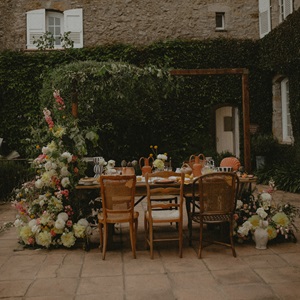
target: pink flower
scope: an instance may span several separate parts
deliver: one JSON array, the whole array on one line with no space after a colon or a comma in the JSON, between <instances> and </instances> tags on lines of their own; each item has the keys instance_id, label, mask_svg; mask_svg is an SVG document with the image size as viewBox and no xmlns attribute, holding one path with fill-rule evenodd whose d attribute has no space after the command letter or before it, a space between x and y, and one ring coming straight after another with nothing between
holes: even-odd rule
<instances>
[{"instance_id":1,"label":"pink flower","mask_svg":"<svg viewBox=\"0 0 300 300\"><path fill-rule=\"evenodd\" d=\"M66 223L67 228L68 227L72 227L73 223L72 220L68 220Z\"/></svg>"}]
</instances>

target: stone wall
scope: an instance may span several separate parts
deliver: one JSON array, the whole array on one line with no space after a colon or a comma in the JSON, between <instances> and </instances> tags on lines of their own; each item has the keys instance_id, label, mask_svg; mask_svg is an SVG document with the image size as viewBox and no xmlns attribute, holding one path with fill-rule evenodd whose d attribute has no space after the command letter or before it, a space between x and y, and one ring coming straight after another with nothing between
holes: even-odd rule
<instances>
[{"instance_id":1,"label":"stone wall","mask_svg":"<svg viewBox=\"0 0 300 300\"><path fill-rule=\"evenodd\" d=\"M158 40L189 39L201 39L222 37L231 38L250 38L259 39L258 24L258 7L257 0L244 1L240 0L209 0L205 1L197 0L0 0L0 50L7 49L25 49L26 41L26 11L43 8L63 11L68 9L83 8L84 47L104 44L123 43L137 45L146 45ZM215 12L224 12L226 31L215 31Z\"/></svg>"}]
</instances>

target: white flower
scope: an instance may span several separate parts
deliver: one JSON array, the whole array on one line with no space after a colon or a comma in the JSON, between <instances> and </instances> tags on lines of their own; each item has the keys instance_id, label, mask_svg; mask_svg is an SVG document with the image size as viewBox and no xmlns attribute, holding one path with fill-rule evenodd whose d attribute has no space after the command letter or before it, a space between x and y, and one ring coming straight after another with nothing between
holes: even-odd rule
<instances>
[{"instance_id":1,"label":"white flower","mask_svg":"<svg viewBox=\"0 0 300 300\"><path fill-rule=\"evenodd\" d=\"M31 230L33 233L34 234L39 233L41 229L42 228L38 225L33 225L35 226L32 226Z\"/></svg>"},{"instance_id":2,"label":"white flower","mask_svg":"<svg viewBox=\"0 0 300 300\"><path fill-rule=\"evenodd\" d=\"M21 227L21 229L19 234L25 244L29 243L28 242L28 239L33 236L33 232L32 232L30 227L28 225L24 225L26 226Z\"/></svg>"},{"instance_id":3,"label":"white flower","mask_svg":"<svg viewBox=\"0 0 300 300\"><path fill-rule=\"evenodd\" d=\"M115 166L115 161L113 160L109 160L107 164L107 169L113 169Z\"/></svg>"},{"instance_id":4,"label":"white flower","mask_svg":"<svg viewBox=\"0 0 300 300\"><path fill-rule=\"evenodd\" d=\"M40 189L44 186L44 182L40 179L39 179L35 181L35 187L39 189Z\"/></svg>"},{"instance_id":5,"label":"white flower","mask_svg":"<svg viewBox=\"0 0 300 300\"><path fill-rule=\"evenodd\" d=\"M65 226L65 222L62 218L58 218L55 223L55 228L59 229L60 230L64 228Z\"/></svg>"},{"instance_id":6,"label":"white flower","mask_svg":"<svg viewBox=\"0 0 300 300\"><path fill-rule=\"evenodd\" d=\"M72 154L71 154L68 152L64 152L61 156L62 158L67 159L68 162L71 162L72 160Z\"/></svg>"},{"instance_id":7,"label":"white flower","mask_svg":"<svg viewBox=\"0 0 300 300\"><path fill-rule=\"evenodd\" d=\"M77 223L78 224L74 224L73 227L75 236L79 238L83 238L85 235L85 233L86 227Z\"/></svg>"},{"instance_id":8,"label":"white flower","mask_svg":"<svg viewBox=\"0 0 300 300\"><path fill-rule=\"evenodd\" d=\"M48 147L42 147L42 152L43 154L47 154L49 150Z\"/></svg>"},{"instance_id":9,"label":"white flower","mask_svg":"<svg viewBox=\"0 0 300 300\"><path fill-rule=\"evenodd\" d=\"M55 151L56 149L57 151L57 147L54 141L53 141L47 145L48 149L48 151L52 152L51 153Z\"/></svg>"},{"instance_id":10,"label":"white flower","mask_svg":"<svg viewBox=\"0 0 300 300\"><path fill-rule=\"evenodd\" d=\"M236 209L240 209L243 205L243 202L241 200L237 200L236 207Z\"/></svg>"},{"instance_id":11,"label":"white flower","mask_svg":"<svg viewBox=\"0 0 300 300\"><path fill-rule=\"evenodd\" d=\"M157 156L157 160L158 159L165 161L168 159L167 155L163 154L158 154Z\"/></svg>"},{"instance_id":12,"label":"white flower","mask_svg":"<svg viewBox=\"0 0 300 300\"><path fill-rule=\"evenodd\" d=\"M20 219L16 219L14 223L15 228L16 227L20 227L23 226L23 223Z\"/></svg>"},{"instance_id":13,"label":"white flower","mask_svg":"<svg viewBox=\"0 0 300 300\"><path fill-rule=\"evenodd\" d=\"M241 227L239 227L238 232L240 234L243 236L247 236L249 232L252 228L252 224L248 221L247 221L243 223Z\"/></svg>"},{"instance_id":14,"label":"white flower","mask_svg":"<svg viewBox=\"0 0 300 300\"><path fill-rule=\"evenodd\" d=\"M31 228L36 225L37 225L37 223L36 219L33 219L29 221L28 226Z\"/></svg>"},{"instance_id":15,"label":"white flower","mask_svg":"<svg viewBox=\"0 0 300 300\"><path fill-rule=\"evenodd\" d=\"M271 201L272 199L272 198L271 194L267 193L268 192L264 192L260 195L260 199L263 201Z\"/></svg>"},{"instance_id":16,"label":"white flower","mask_svg":"<svg viewBox=\"0 0 300 300\"><path fill-rule=\"evenodd\" d=\"M62 177L61 183L64 188L68 186L69 184L70 186L70 181L68 177L64 177L63 179Z\"/></svg>"},{"instance_id":17,"label":"white flower","mask_svg":"<svg viewBox=\"0 0 300 300\"><path fill-rule=\"evenodd\" d=\"M66 247L70 248L71 247L75 244L76 238L74 236L73 232L68 232L70 233L63 233L61 237L62 244Z\"/></svg>"},{"instance_id":18,"label":"white flower","mask_svg":"<svg viewBox=\"0 0 300 300\"><path fill-rule=\"evenodd\" d=\"M153 163L153 165L155 168L162 169L164 168L164 162L160 159L156 159Z\"/></svg>"},{"instance_id":19,"label":"white flower","mask_svg":"<svg viewBox=\"0 0 300 300\"><path fill-rule=\"evenodd\" d=\"M48 248L50 246L51 242L51 236L50 232L46 231L44 231L39 233L38 234L36 240L37 240L37 244L39 244L40 245Z\"/></svg>"},{"instance_id":20,"label":"white flower","mask_svg":"<svg viewBox=\"0 0 300 300\"><path fill-rule=\"evenodd\" d=\"M64 212L62 212L58 214L57 219L61 219L66 222L68 219L68 214Z\"/></svg>"},{"instance_id":21,"label":"white flower","mask_svg":"<svg viewBox=\"0 0 300 300\"><path fill-rule=\"evenodd\" d=\"M87 227L89 224L87 220L83 218L81 219L77 222L77 223L85 227Z\"/></svg>"},{"instance_id":22,"label":"white flower","mask_svg":"<svg viewBox=\"0 0 300 300\"><path fill-rule=\"evenodd\" d=\"M65 166L63 167L62 167L60 171L61 175L61 176L65 177L70 175L70 172L69 172L67 167Z\"/></svg>"},{"instance_id":23,"label":"white flower","mask_svg":"<svg viewBox=\"0 0 300 300\"><path fill-rule=\"evenodd\" d=\"M256 212L262 219L266 218L268 215L262 207L261 207L257 209Z\"/></svg>"}]
</instances>

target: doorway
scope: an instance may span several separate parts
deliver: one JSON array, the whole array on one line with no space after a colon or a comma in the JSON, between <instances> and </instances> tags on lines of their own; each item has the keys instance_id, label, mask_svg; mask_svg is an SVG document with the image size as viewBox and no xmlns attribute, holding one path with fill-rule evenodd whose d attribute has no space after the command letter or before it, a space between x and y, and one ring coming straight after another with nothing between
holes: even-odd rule
<instances>
[{"instance_id":1,"label":"doorway","mask_svg":"<svg viewBox=\"0 0 300 300\"><path fill-rule=\"evenodd\" d=\"M238 108L231 106L224 106L219 108L215 110L216 130L216 149L218 153L225 152L229 152L239 158L240 157L239 140L239 119Z\"/></svg>"}]
</instances>

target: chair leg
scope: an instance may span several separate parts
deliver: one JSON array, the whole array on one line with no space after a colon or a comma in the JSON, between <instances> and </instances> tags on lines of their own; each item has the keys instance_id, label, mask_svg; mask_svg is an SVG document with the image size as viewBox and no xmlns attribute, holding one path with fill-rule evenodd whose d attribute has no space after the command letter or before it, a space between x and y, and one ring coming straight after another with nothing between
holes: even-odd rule
<instances>
[{"instance_id":1,"label":"chair leg","mask_svg":"<svg viewBox=\"0 0 300 300\"><path fill-rule=\"evenodd\" d=\"M233 256L236 257L236 253L234 244L233 235L233 223L234 222L230 221L230 240L232 252Z\"/></svg>"},{"instance_id":2,"label":"chair leg","mask_svg":"<svg viewBox=\"0 0 300 300\"><path fill-rule=\"evenodd\" d=\"M138 219L137 217L134 221L135 229L135 250L136 248L137 239L138 227Z\"/></svg>"},{"instance_id":3,"label":"chair leg","mask_svg":"<svg viewBox=\"0 0 300 300\"><path fill-rule=\"evenodd\" d=\"M146 249L149 249L149 245L148 241L149 233L148 221L145 215L144 220L144 224L145 240L145 245Z\"/></svg>"},{"instance_id":4,"label":"chair leg","mask_svg":"<svg viewBox=\"0 0 300 300\"><path fill-rule=\"evenodd\" d=\"M102 231L103 224L101 223L98 224L99 230L100 239L100 243L99 247L101 252L103 251L103 229Z\"/></svg>"},{"instance_id":5,"label":"chair leg","mask_svg":"<svg viewBox=\"0 0 300 300\"><path fill-rule=\"evenodd\" d=\"M154 258L153 247L153 225L151 221L150 221L148 225L149 225L149 234L150 250L150 258L152 259Z\"/></svg>"},{"instance_id":6,"label":"chair leg","mask_svg":"<svg viewBox=\"0 0 300 300\"><path fill-rule=\"evenodd\" d=\"M108 238L108 227L107 223L104 223L104 242L102 254L102 259L105 260L107 246Z\"/></svg>"},{"instance_id":7,"label":"chair leg","mask_svg":"<svg viewBox=\"0 0 300 300\"><path fill-rule=\"evenodd\" d=\"M200 259L201 257L202 249L203 233L203 222L200 218L200 238L199 243L198 258Z\"/></svg>"},{"instance_id":8,"label":"chair leg","mask_svg":"<svg viewBox=\"0 0 300 300\"><path fill-rule=\"evenodd\" d=\"M133 222L130 222L130 236L131 246L134 259L135 257L136 259L135 243L135 231Z\"/></svg>"},{"instance_id":9,"label":"chair leg","mask_svg":"<svg viewBox=\"0 0 300 300\"><path fill-rule=\"evenodd\" d=\"M177 222L179 229L178 227L179 237L179 257L182 258L183 254L182 256L183 248L183 234L182 221L178 224Z\"/></svg>"}]
</instances>

